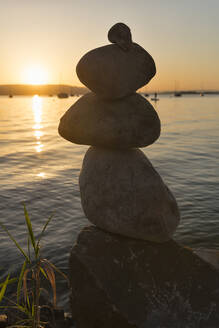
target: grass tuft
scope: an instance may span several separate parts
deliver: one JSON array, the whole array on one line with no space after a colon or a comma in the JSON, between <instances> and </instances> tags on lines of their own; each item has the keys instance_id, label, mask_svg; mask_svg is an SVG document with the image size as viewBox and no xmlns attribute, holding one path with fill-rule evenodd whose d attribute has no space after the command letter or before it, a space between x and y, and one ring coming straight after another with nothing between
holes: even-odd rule
<instances>
[{"instance_id":1,"label":"grass tuft","mask_svg":"<svg viewBox=\"0 0 219 328\"><path fill-rule=\"evenodd\" d=\"M25 314L26 318L18 320L12 327L40 328L45 326L45 322L42 322L40 316L40 306L39 302L40 298L42 277L48 281L51 287L53 294L53 308L55 309L57 305L56 286L56 281L55 272L59 273L68 281L67 276L63 273L53 264L48 260L41 257L40 248L40 242L53 216L52 214L46 221L37 240L34 234L30 217L24 203L24 213L27 230L27 252L23 249L5 226L0 222L0 227L4 230L20 252L24 258L24 261L20 271L19 277L11 278L10 280L10 273L7 277L4 282L0 283L0 304L3 299L6 299L5 295L7 287L9 284L17 282L16 297L16 302L9 300L9 305L7 308L15 309L24 314ZM34 259L31 258L31 253L34 253ZM6 308L4 307L0 306L0 308Z\"/></svg>"}]
</instances>

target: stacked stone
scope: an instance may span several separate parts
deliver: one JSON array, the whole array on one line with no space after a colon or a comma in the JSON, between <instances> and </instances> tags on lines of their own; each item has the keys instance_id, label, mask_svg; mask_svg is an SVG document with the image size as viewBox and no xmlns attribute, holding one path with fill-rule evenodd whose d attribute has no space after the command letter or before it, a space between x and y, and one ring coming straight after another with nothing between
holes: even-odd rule
<instances>
[{"instance_id":1,"label":"stacked stone","mask_svg":"<svg viewBox=\"0 0 219 328\"><path fill-rule=\"evenodd\" d=\"M218 271L202 260L190 250L177 244L171 238L179 222L179 213L176 200L148 159L139 148L148 146L156 141L160 134L160 120L152 105L135 91L149 82L156 72L155 64L151 56L140 46L132 42L130 30L125 24L119 23L110 28L108 37L112 44L92 50L82 57L77 66L78 77L92 92L80 98L62 117L59 127L59 132L65 139L78 144L91 145L85 156L79 180L82 204L85 213L89 221L94 224L82 230L71 252L69 266L71 289L71 300L72 314L78 328L132 328L155 327L172 328L197 327L219 327L219 276Z\"/></svg>"},{"instance_id":2,"label":"stacked stone","mask_svg":"<svg viewBox=\"0 0 219 328\"><path fill-rule=\"evenodd\" d=\"M91 145L85 156L79 180L82 204L83 209L88 220L100 228L106 231L140 239L161 242L168 240L174 232L179 222L179 211L174 197L148 159L139 148L148 146L155 142L160 136L160 120L153 106L144 98L135 91L148 83L155 74L156 70L154 61L150 54L137 44L132 42L130 29L124 23L118 23L109 30L108 38L113 44L94 49L83 56L77 66L77 74L81 82L94 92L82 96L64 115L61 119L59 127L59 132L61 136L70 141L79 144Z\"/></svg>"}]
</instances>

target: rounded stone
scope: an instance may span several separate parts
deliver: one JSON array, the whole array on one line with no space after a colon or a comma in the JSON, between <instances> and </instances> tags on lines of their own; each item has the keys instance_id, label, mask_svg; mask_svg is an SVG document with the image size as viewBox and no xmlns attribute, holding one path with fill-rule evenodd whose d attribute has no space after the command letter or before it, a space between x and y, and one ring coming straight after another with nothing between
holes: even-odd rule
<instances>
[{"instance_id":1,"label":"rounded stone","mask_svg":"<svg viewBox=\"0 0 219 328\"><path fill-rule=\"evenodd\" d=\"M132 43L130 46L129 51L125 51L115 43L92 50L83 56L77 65L76 70L79 80L91 90L102 98L111 99L122 98L134 92L141 87L147 84L156 73L156 69L154 61L150 54L140 46L138 44Z\"/></svg>"},{"instance_id":2,"label":"rounded stone","mask_svg":"<svg viewBox=\"0 0 219 328\"><path fill-rule=\"evenodd\" d=\"M180 216L176 200L157 172L142 151L138 149L126 150L113 150L90 147L85 156L79 179L82 205L83 209L88 220L92 223L106 231L123 235L134 238L158 242L164 242L170 239L179 223Z\"/></svg>"},{"instance_id":3,"label":"rounded stone","mask_svg":"<svg viewBox=\"0 0 219 328\"><path fill-rule=\"evenodd\" d=\"M80 98L75 104L73 104L60 120L59 128L59 132L62 137L74 143L105 147L121 148L144 147L150 145L158 139L160 134L160 120L153 106L144 98L140 95L135 93L128 97L112 101L109 101L101 99L93 93L89 93Z\"/></svg>"},{"instance_id":4,"label":"rounded stone","mask_svg":"<svg viewBox=\"0 0 219 328\"><path fill-rule=\"evenodd\" d=\"M122 23L117 23L111 27L108 33L108 38L110 42L115 43L124 50L126 51L129 50L132 43L132 38L130 29L126 24Z\"/></svg>"}]
</instances>

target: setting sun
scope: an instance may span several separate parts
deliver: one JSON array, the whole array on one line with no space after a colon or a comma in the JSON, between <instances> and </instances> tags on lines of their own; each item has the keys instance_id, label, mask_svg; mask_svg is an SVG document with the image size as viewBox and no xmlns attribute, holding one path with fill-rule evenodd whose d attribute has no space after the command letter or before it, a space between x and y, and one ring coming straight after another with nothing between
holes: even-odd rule
<instances>
[{"instance_id":1,"label":"setting sun","mask_svg":"<svg viewBox=\"0 0 219 328\"><path fill-rule=\"evenodd\" d=\"M48 75L46 71L41 67L35 66L33 66L26 69L25 74L25 83L37 85L42 84L46 84L48 81Z\"/></svg>"}]
</instances>

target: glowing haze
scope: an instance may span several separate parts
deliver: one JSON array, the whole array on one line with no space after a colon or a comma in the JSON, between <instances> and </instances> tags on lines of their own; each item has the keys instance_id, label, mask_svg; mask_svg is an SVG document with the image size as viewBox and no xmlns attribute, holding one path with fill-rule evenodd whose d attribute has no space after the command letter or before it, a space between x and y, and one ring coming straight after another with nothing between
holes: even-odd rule
<instances>
[{"instance_id":1,"label":"glowing haze","mask_svg":"<svg viewBox=\"0 0 219 328\"><path fill-rule=\"evenodd\" d=\"M25 69L23 73L23 80L25 84L28 84L37 85L49 83L48 75L46 69L42 67L38 66L30 66Z\"/></svg>"},{"instance_id":2,"label":"glowing haze","mask_svg":"<svg viewBox=\"0 0 219 328\"><path fill-rule=\"evenodd\" d=\"M156 0L152 1L144 0L113 0L109 1L91 0L40 0L36 1L24 0L9 0L0 2L0 27L1 31L0 38L1 49L0 56L0 84L17 83L40 84L48 83L52 84L58 83L82 86L75 73L75 67L81 56L91 49L107 44L107 33L110 27L117 22L124 22L131 28L133 39L148 51L155 60L157 68L157 75L146 88L147 91L155 90L157 91L179 89L219 89L219 44L218 40L219 22L219 0L185 0L181 1L171 0Z\"/></svg>"}]
</instances>

